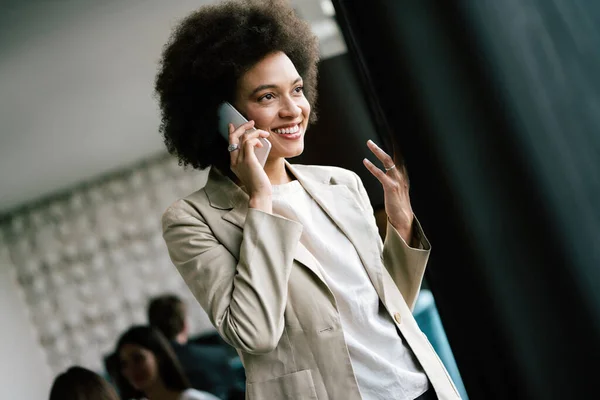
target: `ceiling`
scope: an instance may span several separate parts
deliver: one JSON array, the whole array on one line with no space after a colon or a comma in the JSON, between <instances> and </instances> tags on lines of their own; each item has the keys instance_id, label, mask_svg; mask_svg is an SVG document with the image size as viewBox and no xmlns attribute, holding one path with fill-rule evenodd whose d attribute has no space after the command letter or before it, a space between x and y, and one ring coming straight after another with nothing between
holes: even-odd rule
<instances>
[{"instance_id":1,"label":"ceiling","mask_svg":"<svg viewBox=\"0 0 600 400\"><path fill-rule=\"evenodd\" d=\"M47 1L38 0L25 2L9 1L0 6L0 156L0 214L5 214L22 205L65 190L78 184L127 167L164 151L157 128L159 123L157 107L152 91L158 58L174 24L183 16L206 1L179 0L175 1L153 0L104 1L80 0ZM328 14L327 0L299 0L295 3L301 15L310 21L321 40L323 56L335 54L345 50L335 24Z\"/></svg>"}]
</instances>

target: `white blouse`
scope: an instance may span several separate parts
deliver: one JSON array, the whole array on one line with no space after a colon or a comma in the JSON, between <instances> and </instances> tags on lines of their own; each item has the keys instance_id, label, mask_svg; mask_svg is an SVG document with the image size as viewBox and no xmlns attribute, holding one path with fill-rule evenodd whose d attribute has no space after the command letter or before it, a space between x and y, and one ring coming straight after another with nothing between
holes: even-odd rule
<instances>
[{"instance_id":1,"label":"white blouse","mask_svg":"<svg viewBox=\"0 0 600 400\"><path fill-rule=\"evenodd\" d=\"M303 231L300 241L320 264L322 275L335 297L350 357L362 398L368 400L413 400L425 392L429 386L428 379L413 354L399 334L393 321L383 306L354 246L318 204L304 189L297 180L286 184L273 186L273 213L303 224Z\"/></svg>"},{"instance_id":2,"label":"white blouse","mask_svg":"<svg viewBox=\"0 0 600 400\"><path fill-rule=\"evenodd\" d=\"M183 392L179 398L179 400L220 400L218 397L210 393L193 389L188 389Z\"/></svg>"}]
</instances>

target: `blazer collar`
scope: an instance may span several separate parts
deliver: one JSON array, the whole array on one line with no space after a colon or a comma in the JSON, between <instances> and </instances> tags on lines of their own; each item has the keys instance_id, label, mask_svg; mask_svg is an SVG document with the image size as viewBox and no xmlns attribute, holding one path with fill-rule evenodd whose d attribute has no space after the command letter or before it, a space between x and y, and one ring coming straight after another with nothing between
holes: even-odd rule
<instances>
[{"instance_id":1,"label":"blazer collar","mask_svg":"<svg viewBox=\"0 0 600 400\"><path fill-rule=\"evenodd\" d=\"M375 288L383 299L383 287L380 255L378 250L378 246L373 243L378 234L369 223L371 216L364 215L365 212L345 185L336 185L329 169L319 169L317 173L312 170L293 166L286 161L286 167L297 179L310 196L315 200L355 247ZM243 228L248 208L249 197L243 190L227 177L215 169L211 169L205 190L211 206L218 209L230 211L223 215L223 219ZM300 242L295 257L295 258L314 272L317 277L324 280L316 261Z\"/></svg>"},{"instance_id":2,"label":"blazer collar","mask_svg":"<svg viewBox=\"0 0 600 400\"><path fill-rule=\"evenodd\" d=\"M247 210L248 196L241 188L215 168L211 168L205 188L205 191L212 207L223 210L230 210L240 208ZM285 160L286 167L299 181L312 197L312 192L319 187L314 184L323 184L327 185L331 184L331 174L329 171L317 174L310 173L309 171L301 171ZM243 218L241 223L236 224L243 228ZM307 190L307 186L311 188Z\"/></svg>"},{"instance_id":3,"label":"blazer collar","mask_svg":"<svg viewBox=\"0 0 600 400\"><path fill-rule=\"evenodd\" d=\"M248 197L246 193L230 179L215 168L211 168L205 188L205 191L212 207L219 209L226 210L231 209L237 206L242 202L247 201Z\"/></svg>"}]
</instances>

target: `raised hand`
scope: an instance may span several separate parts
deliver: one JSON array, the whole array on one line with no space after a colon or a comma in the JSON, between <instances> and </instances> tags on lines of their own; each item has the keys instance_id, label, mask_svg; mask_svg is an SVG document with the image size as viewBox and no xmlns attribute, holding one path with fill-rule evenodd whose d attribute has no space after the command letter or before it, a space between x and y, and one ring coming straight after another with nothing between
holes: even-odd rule
<instances>
[{"instance_id":1,"label":"raised hand","mask_svg":"<svg viewBox=\"0 0 600 400\"><path fill-rule=\"evenodd\" d=\"M393 159L370 139L367 143L368 147L383 165L383 170L373 164L372 162L365 158L363 162L365 166L379 181L383 185L384 194L385 210L389 221L406 243L411 244L412 240L412 229L414 216L410 201L408 177L405 168L396 166Z\"/></svg>"}]
</instances>

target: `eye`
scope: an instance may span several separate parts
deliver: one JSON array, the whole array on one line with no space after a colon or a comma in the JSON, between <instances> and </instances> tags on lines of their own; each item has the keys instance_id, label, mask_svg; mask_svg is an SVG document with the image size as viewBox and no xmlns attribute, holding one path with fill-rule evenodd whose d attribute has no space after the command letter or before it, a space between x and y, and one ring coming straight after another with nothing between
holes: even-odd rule
<instances>
[{"instance_id":1,"label":"eye","mask_svg":"<svg viewBox=\"0 0 600 400\"><path fill-rule=\"evenodd\" d=\"M303 86L299 86L295 88L294 91L296 93L302 93L303 91Z\"/></svg>"},{"instance_id":2,"label":"eye","mask_svg":"<svg viewBox=\"0 0 600 400\"><path fill-rule=\"evenodd\" d=\"M258 101L269 100L275 99L274 98L274 94L270 93L267 93L259 98Z\"/></svg>"}]
</instances>

